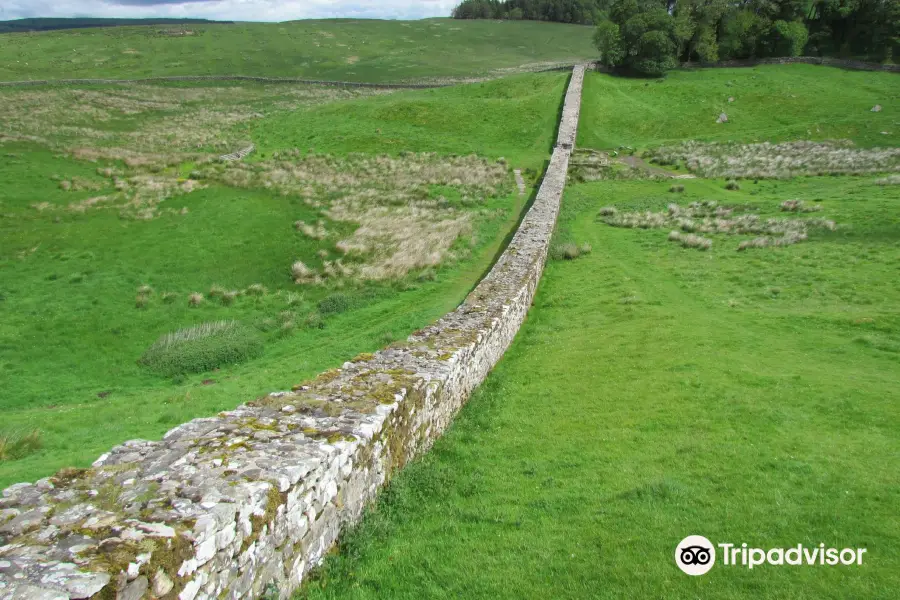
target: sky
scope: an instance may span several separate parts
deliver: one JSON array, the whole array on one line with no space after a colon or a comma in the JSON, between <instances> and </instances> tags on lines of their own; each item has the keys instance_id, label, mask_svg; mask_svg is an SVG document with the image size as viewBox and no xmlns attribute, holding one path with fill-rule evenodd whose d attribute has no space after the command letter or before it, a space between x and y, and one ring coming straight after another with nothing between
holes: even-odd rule
<instances>
[{"instance_id":1,"label":"sky","mask_svg":"<svg viewBox=\"0 0 900 600\"><path fill-rule=\"evenodd\" d=\"M333 18L337 17L358 18L413 19L449 15L457 0L0 0L0 21L30 17L192 17L219 20L248 21L283 21L308 18Z\"/></svg>"}]
</instances>

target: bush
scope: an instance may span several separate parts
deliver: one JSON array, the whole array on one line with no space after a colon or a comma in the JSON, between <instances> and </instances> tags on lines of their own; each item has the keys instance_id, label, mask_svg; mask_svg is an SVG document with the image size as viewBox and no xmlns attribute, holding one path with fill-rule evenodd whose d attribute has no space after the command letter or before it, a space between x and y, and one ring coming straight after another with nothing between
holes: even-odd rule
<instances>
[{"instance_id":1,"label":"bush","mask_svg":"<svg viewBox=\"0 0 900 600\"><path fill-rule=\"evenodd\" d=\"M174 303L177 298L177 294L173 292L164 292L162 295L162 301L166 304L170 304Z\"/></svg>"},{"instance_id":2,"label":"bush","mask_svg":"<svg viewBox=\"0 0 900 600\"><path fill-rule=\"evenodd\" d=\"M262 340L253 330L235 321L219 321L199 325L183 329L164 335L148 348L139 360L138 364L157 374L168 377L189 373L200 373L230 364L236 364L261 355L263 350Z\"/></svg>"},{"instance_id":3,"label":"bush","mask_svg":"<svg viewBox=\"0 0 900 600\"><path fill-rule=\"evenodd\" d=\"M39 450L42 446L41 434L39 430L35 429L26 433L20 432L4 433L0 435L0 461L20 459Z\"/></svg>"},{"instance_id":4,"label":"bush","mask_svg":"<svg viewBox=\"0 0 900 600\"><path fill-rule=\"evenodd\" d=\"M562 243L560 244L556 244L550 248L550 257L554 260L573 260L578 258L579 256L589 254L592 250L591 244L585 243L581 244L580 246L574 243Z\"/></svg>"},{"instance_id":5,"label":"bush","mask_svg":"<svg viewBox=\"0 0 900 600\"><path fill-rule=\"evenodd\" d=\"M348 295L341 293L334 293L320 301L318 306L319 311L322 315L343 313L352 308L354 303Z\"/></svg>"},{"instance_id":6,"label":"bush","mask_svg":"<svg viewBox=\"0 0 900 600\"><path fill-rule=\"evenodd\" d=\"M673 185L669 188L669 192L674 193L679 193L684 192L685 189L683 185L677 184L679 185Z\"/></svg>"},{"instance_id":7,"label":"bush","mask_svg":"<svg viewBox=\"0 0 900 600\"><path fill-rule=\"evenodd\" d=\"M730 180L726 182L725 189L728 190L735 191L740 190L740 185L734 180Z\"/></svg>"}]
</instances>

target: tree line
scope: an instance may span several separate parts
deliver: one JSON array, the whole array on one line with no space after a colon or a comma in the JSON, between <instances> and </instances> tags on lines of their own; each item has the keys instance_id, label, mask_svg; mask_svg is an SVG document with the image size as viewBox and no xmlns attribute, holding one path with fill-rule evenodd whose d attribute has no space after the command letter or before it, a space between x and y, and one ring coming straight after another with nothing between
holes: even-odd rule
<instances>
[{"instance_id":1,"label":"tree line","mask_svg":"<svg viewBox=\"0 0 900 600\"><path fill-rule=\"evenodd\" d=\"M745 59L786 56L835 56L889 62L900 49L900 0L465 0L452 11L455 18L533 19L596 25L595 40L602 64L641 74L658 75L682 62Z\"/></svg>"},{"instance_id":2,"label":"tree line","mask_svg":"<svg viewBox=\"0 0 900 600\"><path fill-rule=\"evenodd\" d=\"M589 25L594 24L607 3L602 0L464 0L451 12L454 19L495 19L548 21Z\"/></svg>"}]
</instances>

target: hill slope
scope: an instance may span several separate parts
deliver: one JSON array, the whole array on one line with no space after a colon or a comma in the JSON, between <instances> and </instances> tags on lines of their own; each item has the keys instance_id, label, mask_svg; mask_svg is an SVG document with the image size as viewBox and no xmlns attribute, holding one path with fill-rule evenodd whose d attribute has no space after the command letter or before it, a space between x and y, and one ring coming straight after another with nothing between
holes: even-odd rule
<instances>
[{"instance_id":1,"label":"hill slope","mask_svg":"<svg viewBox=\"0 0 900 600\"><path fill-rule=\"evenodd\" d=\"M417 21L339 20L309 20L277 24L191 25L190 36L161 31L156 27L122 27L5 35L0 38L0 80L106 77L127 78L173 75L220 75L233 74L311 78L368 82L385 82L427 78L470 77L556 62L572 62L593 58L592 29L585 26L531 22L454 21L450 19L432 19Z\"/></svg>"}]
</instances>

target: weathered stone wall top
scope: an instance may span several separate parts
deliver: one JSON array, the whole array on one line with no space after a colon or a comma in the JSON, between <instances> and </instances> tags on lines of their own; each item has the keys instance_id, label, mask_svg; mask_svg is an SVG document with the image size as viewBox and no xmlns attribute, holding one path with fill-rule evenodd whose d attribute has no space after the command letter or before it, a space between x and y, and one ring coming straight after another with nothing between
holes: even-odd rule
<instances>
[{"instance_id":1,"label":"weathered stone wall top","mask_svg":"<svg viewBox=\"0 0 900 600\"><path fill-rule=\"evenodd\" d=\"M181 600L258 597L273 589L286 599L335 542L343 526L358 519L369 501L399 467L428 448L504 353L524 319L541 276L564 187L569 156L576 132L583 68L576 68L567 94L557 146L535 200L505 252L459 308L401 342L374 354L364 354L289 391L274 393L211 418L197 419L169 431L161 441L129 441L100 457L90 469L69 469L32 484L18 484L5 489L0 504L0 599L137 598L177 598Z\"/></svg>"},{"instance_id":2,"label":"weathered stone wall top","mask_svg":"<svg viewBox=\"0 0 900 600\"><path fill-rule=\"evenodd\" d=\"M566 96L563 108L563 113L559 128L557 140L557 145L570 149L574 148L579 114L580 110L580 100L582 92L585 66L579 65L574 68Z\"/></svg>"}]
</instances>

